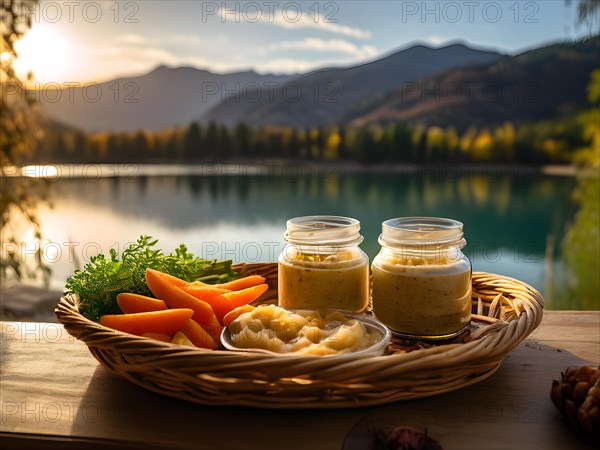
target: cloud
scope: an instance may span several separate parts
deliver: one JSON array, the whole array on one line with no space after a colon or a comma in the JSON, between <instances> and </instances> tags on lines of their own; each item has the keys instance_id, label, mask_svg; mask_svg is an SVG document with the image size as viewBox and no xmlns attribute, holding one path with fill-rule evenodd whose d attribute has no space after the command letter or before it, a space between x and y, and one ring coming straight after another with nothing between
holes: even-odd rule
<instances>
[{"instance_id":1,"label":"cloud","mask_svg":"<svg viewBox=\"0 0 600 450\"><path fill-rule=\"evenodd\" d=\"M285 59L276 59L261 63L258 63L254 65L256 71L260 73L289 74L306 72L322 66L324 66L313 60Z\"/></svg>"},{"instance_id":2,"label":"cloud","mask_svg":"<svg viewBox=\"0 0 600 450\"><path fill-rule=\"evenodd\" d=\"M196 35L186 34L174 34L176 35L169 36L168 39L169 41L174 43L189 44L198 44L202 43L202 41L200 37Z\"/></svg>"},{"instance_id":3,"label":"cloud","mask_svg":"<svg viewBox=\"0 0 600 450\"><path fill-rule=\"evenodd\" d=\"M432 36L428 36L425 40L430 43L434 45L438 45L442 43L444 40L444 39L440 37L435 35L430 35Z\"/></svg>"},{"instance_id":4,"label":"cloud","mask_svg":"<svg viewBox=\"0 0 600 450\"><path fill-rule=\"evenodd\" d=\"M191 66L205 68L216 66L205 59L195 56L178 55L160 44L183 43L196 44L200 43L200 38L195 35L179 34L171 35L164 39L149 37L138 34L122 34L114 37L111 46L97 47L92 51L98 59L103 61L103 66L120 67L126 68L126 73L138 73L146 71L160 64L172 66Z\"/></svg>"},{"instance_id":5,"label":"cloud","mask_svg":"<svg viewBox=\"0 0 600 450\"><path fill-rule=\"evenodd\" d=\"M146 45L152 41L144 36L137 34L124 34L116 36L113 40L114 43L124 45Z\"/></svg>"},{"instance_id":6,"label":"cloud","mask_svg":"<svg viewBox=\"0 0 600 450\"><path fill-rule=\"evenodd\" d=\"M156 38L152 38L138 34L123 34L121 35L117 35L113 40L114 44L139 46L148 45L157 45L161 40ZM191 34L176 34L174 35L170 35L162 39L162 42L168 42L178 44L199 44L202 42L199 36Z\"/></svg>"},{"instance_id":7,"label":"cloud","mask_svg":"<svg viewBox=\"0 0 600 450\"><path fill-rule=\"evenodd\" d=\"M284 14L274 15L273 24L286 28L292 29L297 28L310 28L317 29L358 39L369 39L372 35L370 31L344 25L328 21L328 19L318 14L315 16L311 16L305 13L300 18L298 21L290 21Z\"/></svg>"},{"instance_id":8,"label":"cloud","mask_svg":"<svg viewBox=\"0 0 600 450\"><path fill-rule=\"evenodd\" d=\"M297 2L298 7L292 8L275 10L270 14L268 10L260 11L258 21L289 29L302 29L306 28L315 29L359 39L368 39L372 37L372 33L368 30L363 29L340 24L335 18L326 17L317 12L302 9ZM256 22L254 15L245 20L243 8L241 11L231 10L221 7L219 10L221 22L225 23L229 21L233 21L237 23L246 21L250 23Z\"/></svg>"},{"instance_id":9,"label":"cloud","mask_svg":"<svg viewBox=\"0 0 600 450\"><path fill-rule=\"evenodd\" d=\"M358 59L367 58L375 56L379 53L375 47L368 45L359 46L343 39L332 39L328 40L317 38L307 38L297 41L283 41L278 43L270 44L266 50L271 51L289 50L293 49L302 50L309 50L323 52L333 52L350 54Z\"/></svg>"},{"instance_id":10,"label":"cloud","mask_svg":"<svg viewBox=\"0 0 600 450\"><path fill-rule=\"evenodd\" d=\"M159 47L145 47L141 48L125 47L106 47L98 49L99 56L104 59L128 59L134 63L137 61L144 60L149 58L168 59L172 57L171 53L164 49Z\"/></svg>"},{"instance_id":11,"label":"cloud","mask_svg":"<svg viewBox=\"0 0 600 450\"><path fill-rule=\"evenodd\" d=\"M159 64L165 64L171 66L181 66L210 67L209 61L195 56L179 56L164 48L158 47L144 46L146 47L107 47L102 49L98 49L98 58L106 62L104 64L119 67L126 67L128 72L142 72L150 69Z\"/></svg>"}]
</instances>

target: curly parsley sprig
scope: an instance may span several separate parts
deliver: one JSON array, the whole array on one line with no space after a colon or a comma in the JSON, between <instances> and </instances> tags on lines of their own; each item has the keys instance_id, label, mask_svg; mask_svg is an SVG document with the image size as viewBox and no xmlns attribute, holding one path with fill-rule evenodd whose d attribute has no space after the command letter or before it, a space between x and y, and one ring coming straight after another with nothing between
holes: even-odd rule
<instances>
[{"instance_id":1,"label":"curly parsley sprig","mask_svg":"<svg viewBox=\"0 0 600 450\"><path fill-rule=\"evenodd\" d=\"M81 302L79 307L81 314L91 320L97 321L103 314L117 314L121 313L115 298L119 293L128 292L154 297L146 284L145 273L147 268L158 270L188 281L200 280L208 283L227 282L240 276L231 268L232 260L221 261L204 259L189 252L183 243L176 249L174 254L165 255L161 250L155 248L158 240L143 234L138 240L123 251L120 258L115 249L110 249L108 258L101 254L92 257L82 270L77 270L66 282L66 292L78 294Z\"/></svg>"}]
</instances>

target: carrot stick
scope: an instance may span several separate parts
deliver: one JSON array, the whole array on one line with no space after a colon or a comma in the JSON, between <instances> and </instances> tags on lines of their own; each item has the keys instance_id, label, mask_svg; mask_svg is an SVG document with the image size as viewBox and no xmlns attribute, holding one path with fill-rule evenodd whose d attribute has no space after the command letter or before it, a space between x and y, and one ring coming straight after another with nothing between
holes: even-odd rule
<instances>
[{"instance_id":1,"label":"carrot stick","mask_svg":"<svg viewBox=\"0 0 600 450\"><path fill-rule=\"evenodd\" d=\"M213 310L217 318L221 323L223 316L233 308L230 301L226 298L216 299L222 294L231 292L231 290L209 285L200 285L188 284L183 290L193 296L209 304Z\"/></svg>"},{"instance_id":2,"label":"carrot stick","mask_svg":"<svg viewBox=\"0 0 600 450\"><path fill-rule=\"evenodd\" d=\"M247 312L253 311L256 307L249 305L242 305L232 310L224 316L223 321L224 328L228 326L236 319L241 315Z\"/></svg>"},{"instance_id":3,"label":"carrot stick","mask_svg":"<svg viewBox=\"0 0 600 450\"><path fill-rule=\"evenodd\" d=\"M209 304L213 311L218 321L222 322L224 316L229 312L235 307L228 298L221 295L218 296L204 299L205 302ZM230 290L226 292L231 292Z\"/></svg>"},{"instance_id":4,"label":"carrot stick","mask_svg":"<svg viewBox=\"0 0 600 450\"><path fill-rule=\"evenodd\" d=\"M157 333L172 336L185 325L195 312L192 309L184 308L178 309L170 309L161 311L157 311L129 314L107 315L100 317L100 324L117 330L137 335L141 335L145 333Z\"/></svg>"},{"instance_id":5,"label":"carrot stick","mask_svg":"<svg viewBox=\"0 0 600 450\"><path fill-rule=\"evenodd\" d=\"M194 312L192 318L209 333L212 338L218 341L222 328L210 305L203 301L194 297L180 288L171 283L171 276L152 269L146 269L146 282L152 293L165 302L169 308L191 308Z\"/></svg>"},{"instance_id":6,"label":"carrot stick","mask_svg":"<svg viewBox=\"0 0 600 450\"><path fill-rule=\"evenodd\" d=\"M226 301L223 299L227 299L230 301L233 308L247 304L257 299L268 290L268 285L266 284L262 284L237 291L234 291L221 295L216 299L220 301Z\"/></svg>"},{"instance_id":7,"label":"carrot stick","mask_svg":"<svg viewBox=\"0 0 600 450\"><path fill-rule=\"evenodd\" d=\"M130 314L132 313L147 312L164 310L168 309L164 301L138 294L128 293L122 293L117 295L117 302L121 310L125 313Z\"/></svg>"},{"instance_id":8,"label":"carrot stick","mask_svg":"<svg viewBox=\"0 0 600 450\"><path fill-rule=\"evenodd\" d=\"M167 342L171 342L171 338L169 335L156 333L146 333L142 334L142 337L145 337L162 341Z\"/></svg>"},{"instance_id":9,"label":"carrot stick","mask_svg":"<svg viewBox=\"0 0 600 450\"><path fill-rule=\"evenodd\" d=\"M155 272L161 274L162 278L163 278L172 284L178 287L183 289L184 288L190 283L181 279L166 273L162 272L152 269L147 269L146 276L149 270L150 271Z\"/></svg>"},{"instance_id":10,"label":"carrot stick","mask_svg":"<svg viewBox=\"0 0 600 450\"><path fill-rule=\"evenodd\" d=\"M216 349L219 341L215 341L207 332L196 322L191 318L184 327L180 330L195 346L203 348L212 349Z\"/></svg>"},{"instance_id":11,"label":"carrot stick","mask_svg":"<svg viewBox=\"0 0 600 450\"><path fill-rule=\"evenodd\" d=\"M206 286L199 285L189 284L183 288L183 289L191 295L202 300L206 301L214 298L222 294L230 292L232 290L210 285Z\"/></svg>"},{"instance_id":12,"label":"carrot stick","mask_svg":"<svg viewBox=\"0 0 600 450\"><path fill-rule=\"evenodd\" d=\"M191 283L191 285L206 286L210 286L232 290L240 290L259 285L265 282L265 278L261 276L257 275L251 275L239 279L224 283L217 284L215 285L211 285L198 281Z\"/></svg>"}]
</instances>

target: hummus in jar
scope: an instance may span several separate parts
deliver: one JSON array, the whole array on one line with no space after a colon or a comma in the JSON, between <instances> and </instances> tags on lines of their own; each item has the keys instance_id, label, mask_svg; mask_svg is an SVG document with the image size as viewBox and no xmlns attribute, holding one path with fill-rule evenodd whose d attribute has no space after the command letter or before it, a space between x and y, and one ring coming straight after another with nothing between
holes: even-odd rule
<instances>
[{"instance_id":1,"label":"hummus in jar","mask_svg":"<svg viewBox=\"0 0 600 450\"><path fill-rule=\"evenodd\" d=\"M471 316L471 264L466 258L440 260L435 258L412 257L401 258L379 255L372 264L373 286L373 303L374 313L378 319L396 333L408 337L439 339L448 338L458 334L469 324Z\"/></svg>"},{"instance_id":2,"label":"hummus in jar","mask_svg":"<svg viewBox=\"0 0 600 450\"><path fill-rule=\"evenodd\" d=\"M289 252L279 257L278 287L279 295L279 306L291 308L325 308L340 309L355 313L359 313L365 310L368 304L369 296L369 265L367 256L360 251L346 250L328 254L310 254L295 252Z\"/></svg>"},{"instance_id":3,"label":"hummus in jar","mask_svg":"<svg viewBox=\"0 0 600 450\"><path fill-rule=\"evenodd\" d=\"M291 311L272 305L258 307L250 312L243 313L227 327L230 335L230 341L236 347L242 349L262 349L277 353L292 353L298 355L324 356L364 350L384 340L384 333L366 326L360 320L348 318L339 312L329 312L322 315L317 311Z\"/></svg>"}]
</instances>

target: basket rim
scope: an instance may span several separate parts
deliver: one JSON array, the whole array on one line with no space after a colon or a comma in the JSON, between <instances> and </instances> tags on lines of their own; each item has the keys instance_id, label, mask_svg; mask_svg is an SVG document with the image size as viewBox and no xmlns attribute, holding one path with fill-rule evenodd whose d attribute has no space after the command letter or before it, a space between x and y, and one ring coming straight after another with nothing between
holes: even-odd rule
<instances>
[{"instance_id":1,"label":"basket rim","mask_svg":"<svg viewBox=\"0 0 600 450\"><path fill-rule=\"evenodd\" d=\"M60 299L55 310L56 315L59 321L71 335L89 345L86 338L94 331L113 334L109 347L113 347L120 342L139 342L144 351L150 351L154 348L162 350L167 349L178 349L181 353L206 354L224 356L234 356L247 359L269 359L301 361L324 360L322 356L300 355L270 355L258 352L247 352L223 349L212 350L199 348L194 348L135 335L110 328L86 318L78 311L79 295L72 293L65 293ZM470 341L462 343L440 343L428 348L417 349L410 352L422 355L437 353L440 349L449 350L457 346L463 347L474 344L483 339L490 340L503 329L516 322L527 320L527 307L516 320L508 321L498 321L499 326ZM532 294L532 311L539 312L539 319L534 321L535 326L520 338L515 346L519 343L539 325L544 307L544 299L536 289L517 279L485 272L477 272L473 271L473 278L492 278L496 281L507 281L519 285ZM84 334L77 333L71 325L69 319L76 319L87 326L88 330ZM366 363L372 359L403 357L403 353L361 357L360 360ZM339 363L348 360L358 360L351 353L325 358ZM257 263L251 264L241 263L233 266L234 269L242 267L253 269L277 263Z\"/></svg>"}]
</instances>

